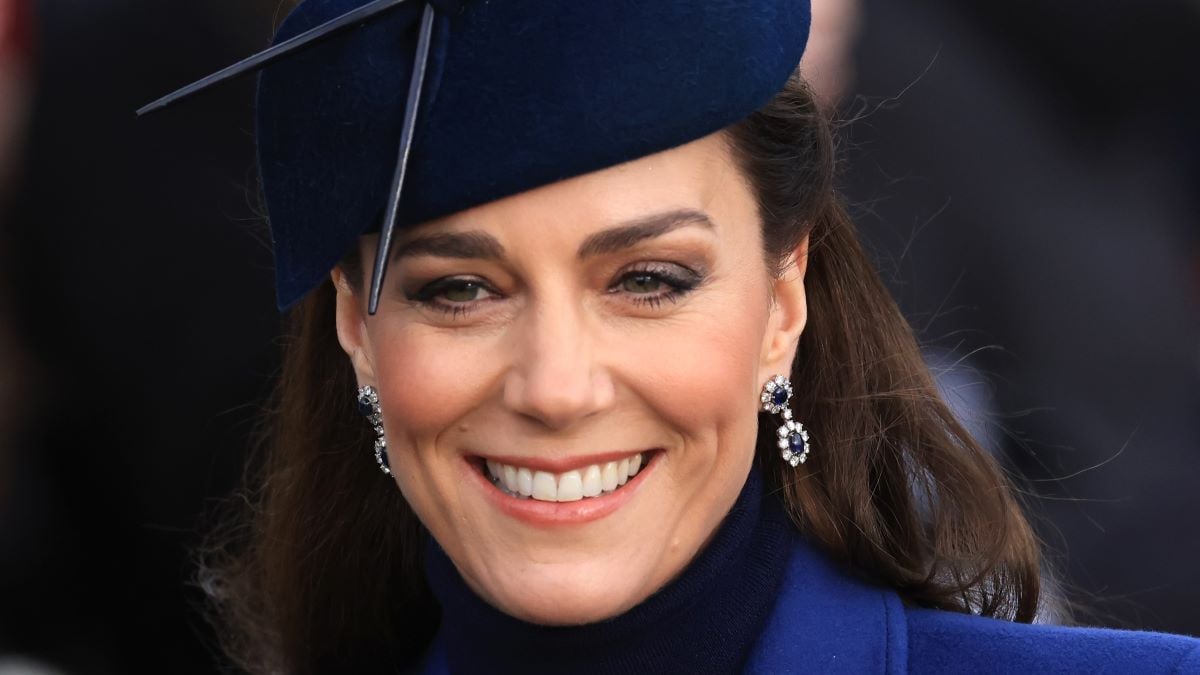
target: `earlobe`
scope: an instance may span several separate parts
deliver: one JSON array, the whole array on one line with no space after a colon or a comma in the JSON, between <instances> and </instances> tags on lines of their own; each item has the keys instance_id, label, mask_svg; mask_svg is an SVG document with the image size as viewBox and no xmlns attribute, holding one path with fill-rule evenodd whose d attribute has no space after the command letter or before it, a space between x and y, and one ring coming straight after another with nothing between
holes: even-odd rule
<instances>
[{"instance_id":1,"label":"earlobe","mask_svg":"<svg viewBox=\"0 0 1200 675\"><path fill-rule=\"evenodd\" d=\"M375 383L372 361L369 356L370 352L370 339L366 329L365 312L359 297L355 292L344 272L340 267L335 267L331 273L331 279L336 291L336 330L339 343L348 356L355 371L359 386Z\"/></svg>"},{"instance_id":2,"label":"earlobe","mask_svg":"<svg viewBox=\"0 0 1200 675\"><path fill-rule=\"evenodd\" d=\"M772 294L773 300L767 333L764 337L761 367L764 372L777 373L788 373L795 356L798 343L807 321L807 304L805 290L805 280L808 258L808 237L806 236L789 256L781 274L772 280Z\"/></svg>"}]
</instances>

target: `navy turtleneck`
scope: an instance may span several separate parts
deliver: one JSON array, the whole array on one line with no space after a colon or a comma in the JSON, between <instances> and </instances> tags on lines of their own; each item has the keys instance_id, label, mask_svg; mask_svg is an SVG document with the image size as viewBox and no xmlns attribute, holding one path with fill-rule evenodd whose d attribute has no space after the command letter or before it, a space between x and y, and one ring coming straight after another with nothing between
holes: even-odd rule
<instances>
[{"instance_id":1,"label":"navy turtleneck","mask_svg":"<svg viewBox=\"0 0 1200 675\"><path fill-rule=\"evenodd\" d=\"M675 580L624 614L601 622L581 626L553 627L529 623L504 614L483 601L467 585L443 550L431 539L425 556L428 581L442 609L442 623L433 648L443 648L448 667L453 673L551 673L740 672L772 608L784 573L794 530L777 499L765 494L757 467L752 469L739 497L710 542Z\"/></svg>"}]
</instances>

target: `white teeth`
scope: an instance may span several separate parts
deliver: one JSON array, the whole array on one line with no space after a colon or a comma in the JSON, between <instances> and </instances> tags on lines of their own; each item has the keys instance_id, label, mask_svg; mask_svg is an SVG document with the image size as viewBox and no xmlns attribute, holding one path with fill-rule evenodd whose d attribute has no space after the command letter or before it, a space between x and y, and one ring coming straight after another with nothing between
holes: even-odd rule
<instances>
[{"instance_id":1,"label":"white teeth","mask_svg":"<svg viewBox=\"0 0 1200 675\"><path fill-rule=\"evenodd\" d=\"M614 491L618 486L618 464L615 462L608 462L603 466L602 473L602 489L605 491Z\"/></svg>"},{"instance_id":2,"label":"white teeth","mask_svg":"<svg viewBox=\"0 0 1200 675\"><path fill-rule=\"evenodd\" d=\"M543 471L503 464L493 460L486 460L487 471L499 489L511 495L553 502L566 502L595 497L616 490L639 472L643 464L641 453L618 461L592 465L558 475Z\"/></svg>"},{"instance_id":3,"label":"white teeth","mask_svg":"<svg viewBox=\"0 0 1200 675\"><path fill-rule=\"evenodd\" d=\"M541 471L539 471L533 474L533 481L532 498L545 501L557 501L557 482L553 474Z\"/></svg>"},{"instance_id":4,"label":"white teeth","mask_svg":"<svg viewBox=\"0 0 1200 675\"><path fill-rule=\"evenodd\" d=\"M557 501L563 502L572 501L577 501L583 498L583 494L582 477L579 471L570 471L561 475L558 481Z\"/></svg>"},{"instance_id":5,"label":"white teeth","mask_svg":"<svg viewBox=\"0 0 1200 675\"><path fill-rule=\"evenodd\" d=\"M518 492L522 495L528 497L532 495L533 491L533 483L532 472L526 468L519 468L517 474Z\"/></svg>"},{"instance_id":6,"label":"white teeth","mask_svg":"<svg viewBox=\"0 0 1200 675\"><path fill-rule=\"evenodd\" d=\"M599 495L602 491L601 471L598 465L591 465L585 469L582 478L582 497L594 497Z\"/></svg>"}]
</instances>

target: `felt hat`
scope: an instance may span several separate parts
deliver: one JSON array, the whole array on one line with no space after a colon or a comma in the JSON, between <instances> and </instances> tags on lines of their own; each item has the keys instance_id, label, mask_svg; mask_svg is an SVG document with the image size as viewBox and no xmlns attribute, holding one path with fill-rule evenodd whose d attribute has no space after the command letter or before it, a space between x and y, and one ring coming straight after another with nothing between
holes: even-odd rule
<instances>
[{"instance_id":1,"label":"felt hat","mask_svg":"<svg viewBox=\"0 0 1200 675\"><path fill-rule=\"evenodd\" d=\"M275 253L279 307L284 310L317 286L363 233L383 229L369 303L373 313L393 231L563 179L605 168L693 141L747 117L781 89L798 64L809 34L809 0L426 0L305 0L282 22L271 48L143 108L144 113L247 70L261 69L257 102L258 158Z\"/></svg>"}]
</instances>

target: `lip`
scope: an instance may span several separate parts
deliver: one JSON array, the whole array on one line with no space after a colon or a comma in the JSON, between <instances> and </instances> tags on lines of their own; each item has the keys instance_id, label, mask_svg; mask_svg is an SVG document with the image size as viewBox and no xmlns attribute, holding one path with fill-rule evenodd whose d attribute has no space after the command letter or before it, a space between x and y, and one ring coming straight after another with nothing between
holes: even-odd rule
<instances>
[{"instance_id":1,"label":"lip","mask_svg":"<svg viewBox=\"0 0 1200 675\"><path fill-rule=\"evenodd\" d=\"M650 450L624 450L581 456L556 458L552 457L525 457L506 455L478 455L479 458L513 466L527 468L533 471L542 471L558 474L573 470L583 469L590 465L599 464L631 458L640 452L645 453L654 452Z\"/></svg>"},{"instance_id":2,"label":"lip","mask_svg":"<svg viewBox=\"0 0 1200 675\"><path fill-rule=\"evenodd\" d=\"M595 497L569 502L546 502L528 498L513 497L503 492L490 481L478 467L482 457L470 458L464 456L463 469L481 489L488 500L502 512L511 517L534 526L547 527L579 525L595 521L612 514L631 500L640 489L645 477L654 473L659 462L660 449L643 450L646 463L633 478L620 488L610 493ZM637 453L619 452L588 456L587 463L596 463L595 457L627 457ZM522 466L533 468L524 458ZM488 457L496 461L503 461L496 457Z\"/></svg>"}]
</instances>

